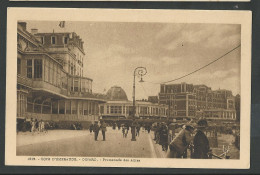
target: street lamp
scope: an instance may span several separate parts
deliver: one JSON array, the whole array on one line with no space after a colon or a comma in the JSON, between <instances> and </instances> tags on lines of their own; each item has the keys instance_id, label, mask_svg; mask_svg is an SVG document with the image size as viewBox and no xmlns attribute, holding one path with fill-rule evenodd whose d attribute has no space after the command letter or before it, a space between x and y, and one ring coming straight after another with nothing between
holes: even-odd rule
<instances>
[{"instance_id":1,"label":"street lamp","mask_svg":"<svg viewBox=\"0 0 260 175\"><path fill-rule=\"evenodd\" d=\"M142 78L145 74L146 76L147 71L145 67L137 67L136 69L135 67L134 73L133 88L133 119L132 128L131 126L132 139L130 140L135 141L136 141L136 135L135 131L136 127L135 118L136 109L135 102L135 76L137 75L141 76L141 80L139 81L140 83L144 82Z\"/></svg>"}]
</instances>

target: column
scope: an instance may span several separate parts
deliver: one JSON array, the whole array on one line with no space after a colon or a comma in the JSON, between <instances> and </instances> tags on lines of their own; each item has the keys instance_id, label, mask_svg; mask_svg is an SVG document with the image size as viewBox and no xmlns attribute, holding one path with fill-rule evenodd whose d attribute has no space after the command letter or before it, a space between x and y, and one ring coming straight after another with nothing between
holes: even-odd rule
<instances>
[{"instance_id":1,"label":"column","mask_svg":"<svg viewBox=\"0 0 260 175\"><path fill-rule=\"evenodd\" d=\"M91 101L89 101L88 104L88 115L91 114Z\"/></svg>"},{"instance_id":2,"label":"column","mask_svg":"<svg viewBox=\"0 0 260 175\"><path fill-rule=\"evenodd\" d=\"M34 59L32 59L32 79L34 79Z\"/></svg>"},{"instance_id":3,"label":"column","mask_svg":"<svg viewBox=\"0 0 260 175\"><path fill-rule=\"evenodd\" d=\"M64 115L66 115L66 100L64 100Z\"/></svg>"},{"instance_id":4,"label":"column","mask_svg":"<svg viewBox=\"0 0 260 175\"><path fill-rule=\"evenodd\" d=\"M82 101L82 115L84 115L84 102L86 101Z\"/></svg>"},{"instance_id":5,"label":"column","mask_svg":"<svg viewBox=\"0 0 260 175\"><path fill-rule=\"evenodd\" d=\"M189 103L188 98L188 94L186 94L186 116L187 118L189 114L188 112L189 106L189 105L188 101Z\"/></svg>"},{"instance_id":6,"label":"column","mask_svg":"<svg viewBox=\"0 0 260 175\"><path fill-rule=\"evenodd\" d=\"M58 100L58 108L57 106L58 110L58 115L59 113L59 101L61 100Z\"/></svg>"},{"instance_id":7,"label":"column","mask_svg":"<svg viewBox=\"0 0 260 175\"><path fill-rule=\"evenodd\" d=\"M75 101L77 102L77 117L79 120L79 100Z\"/></svg>"},{"instance_id":8,"label":"column","mask_svg":"<svg viewBox=\"0 0 260 175\"><path fill-rule=\"evenodd\" d=\"M70 114L72 114L72 100L70 100Z\"/></svg>"},{"instance_id":9,"label":"column","mask_svg":"<svg viewBox=\"0 0 260 175\"><path fill-rule=\"evenodd\" d=\"M45 81L45 59L42 59L42 80Z\"/></svg>"},{"instance_id":10,"label":"column","mask_svg":"<svg viewBox=\"0 0 260 175\"><path fill-rule=\"evenodd\" d=\"M52 113L52 100L51 102L51 115Z\"/></svg>"}]
</instances>

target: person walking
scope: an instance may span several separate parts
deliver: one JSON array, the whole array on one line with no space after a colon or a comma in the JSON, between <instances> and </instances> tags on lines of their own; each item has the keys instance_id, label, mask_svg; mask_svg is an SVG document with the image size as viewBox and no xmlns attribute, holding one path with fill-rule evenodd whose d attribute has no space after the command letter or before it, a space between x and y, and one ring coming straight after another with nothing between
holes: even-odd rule
<instances>
[{"instance_id":1,"label":"person walking","mask_svg":"<svg viewBox=\"0 0 260 175\"><path fill-rule=\"evenodd\" d=\"M32 117L30 122L31 128L31 132L33 133L35 130L35 122L33 118Z\"/></svg>"},{"instance_id":2,"label":"person walking","mask_svg":"<svg viewBox=\"0 0 260 175\"><path fill-rule=\"evenodd\" d=\"M98 120L97 122L96 120L93 128L93 130L95 134L94 136L96 142L97 140L100 128L98 124Z\"/></svg>"},{"instance_id":3,"label":"person walking","mask_svg":"<svg viewBox=\"0 0 260 175\"><path fill-rule=\"evenodd\" d=\"M197 126L197 131L195 136L194 139L193 143L194 147L194 151L192 157L192 158L197 159L207 159L209 158L208 154L210 150L209 142L207 137L204 133L206 128L208 125L206 120L204 119L202 119L198 121Z\"/></svg>"},{"instance_id":4,"label":"person walking","mask_svg":"<svg viewBox=\"0 0 260 175\"><path fill-rule=\"evenodd\" d=\"M192 140L192 139L191 135L194 130L195 129L191 126L186 126L185 124L182 128L182 129L171 142L169 145L169 149L166 156L168 158L181 158L183 156L185 159L185 152L187 152L187 149L190 144Z\"/></svg>"},{"instance_id":5,"label":"person walking","mask_svg":"<svg viewBox=\"0 0 260 175\"><path fill-rule=\"evenodd\" d=\"M39 129L39 123L37 119L35 119L35 131L37 131L38 133Z\"/></svg>"},{"instance_id":6,"label":"person walking","mask_svg":"<svg viewBox=\"0 0 260 175\"><path fill-rule=\"evenodd\" d=\"M107 127L106 129L107 125L104 120L103 122L102 120L101 126L100 127L102 132L103 140L104 142L106 140L105 135L106 130L107 132Z\"/></svg>"},{"instance_id":7,"label":"person walking","mask_svg":"<svg viewBox=\"0 0 260 175\"><path fill-rule=\"evenodd\" d=\"M126 138L126 131L127 129L125 125L122 125L122 128L123 138Z\"/></svg>"},{"instance_id":8,"label":"person walking","mask_svg":"<svg viewBox=\"0 0 260 175\"><path fill-rule=\"evenodd\" d=\"M40 125L40 132L44 132L45 124L43 120L41 120Z\"/></svg>"},{"instance_id":9,"label":"person walking","mask_svg":"<svg viewBox=\"0 0 260 175\"><path fill-rule=\"evenodd\" d=\"M89 128L90 134L92 133L94 127L93 123L92 123Z\"/></svg>"},{"instance_id":10,"label":"person walking","mask_svg":"<svg viewBox=\"0 0 260 175\"><path fill-rule=\"evenodd\" d=\"M147 129L148 133L150 133L151 127L150 123L149 125L148 123Z\"/></svg>"},{"instance_id":11,"label":"person walking","mask_svg":"<svg viewBox=\"0 0 260 175\"><path fill-rule=\"evenodd\" d=\"M160 139L159 143L162 147L162 151L167 151L168 149L168 128L165 122L164 124L163 122L162 127L162 128L160 132Z\"/></svg>"},{"instance_id":12,"label":"person walking","mask_svg":"<svg viewBox=\"0 0 260 175\"><path fill-rule=\"evenodd\" d=\"M136 130L136 136L138 136L139 138L140 130L141 126L139 125L141 124L137 123Z\"/></svg>"}]
</instances>

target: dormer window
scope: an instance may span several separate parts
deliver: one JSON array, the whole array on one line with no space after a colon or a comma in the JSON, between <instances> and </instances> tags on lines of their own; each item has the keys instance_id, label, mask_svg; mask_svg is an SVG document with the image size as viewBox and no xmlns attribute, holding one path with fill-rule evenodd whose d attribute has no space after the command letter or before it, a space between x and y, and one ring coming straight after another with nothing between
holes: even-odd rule
<instances>
[{"instance_id":1,"label":"dormer window","mask_svg":"<svg viewBox=\"0 0 260 175\"><path fill-rule=\"evenodd\" d=\"M53 36L51 38L51 44L56 44L56 38L57 37Z\"/></svg>"}]
</instances>

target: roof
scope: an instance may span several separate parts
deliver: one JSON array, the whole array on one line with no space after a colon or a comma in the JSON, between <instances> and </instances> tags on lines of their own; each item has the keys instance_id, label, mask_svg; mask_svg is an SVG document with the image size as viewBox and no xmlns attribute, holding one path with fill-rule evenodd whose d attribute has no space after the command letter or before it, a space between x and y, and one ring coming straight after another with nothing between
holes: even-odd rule
<instances>
[{"instance_id":1,"label":"roof","mask_svg":"<svg viewBox=\"0 0 260 175\"><path fill-rule=\"evenodd\" d=\"M108 100L117 101L128 101L128 100L127 96L125 92L121 87L117 86L114 86L112 87L108 90L106 96L107 94L107 98Z\"/></svg>"}]
</instances>

